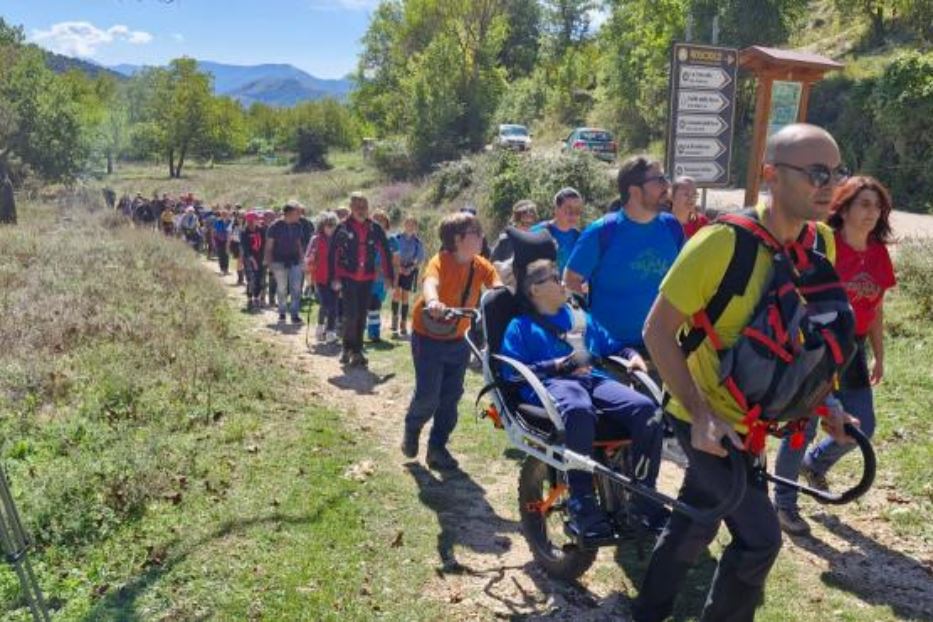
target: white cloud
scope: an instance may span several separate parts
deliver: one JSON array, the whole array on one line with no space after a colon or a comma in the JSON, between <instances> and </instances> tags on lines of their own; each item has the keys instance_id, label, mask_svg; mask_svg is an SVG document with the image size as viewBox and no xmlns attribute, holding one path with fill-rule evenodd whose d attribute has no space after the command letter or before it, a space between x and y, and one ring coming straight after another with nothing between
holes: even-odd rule
<instances>
[{"instance_id":1,"label":"white cloud","mask_svg":"<svg viewBox=\"0 0 933 622\"><path fill-rule=\"evenodd\" d=\"M87 57L93 57L99 47L121 41L136 45L149 44L154 38L149 32L131 30L125 25L119 24L103 30L88 22L79 21L54 23L49 30L34 30L30 35L30 40L54 52L72 56Z\"/></svg>"},{"instance_id":2,"label":"white cloud","mask_svg":"<svg viewBox=\"0 0 933 622\"><path fill-rule=\"evenodd\" d=\"M311 10L324 11L366 11L374 9L378 6L380 0L311 0L310 4Z\"/></svg>"}]
</instances>

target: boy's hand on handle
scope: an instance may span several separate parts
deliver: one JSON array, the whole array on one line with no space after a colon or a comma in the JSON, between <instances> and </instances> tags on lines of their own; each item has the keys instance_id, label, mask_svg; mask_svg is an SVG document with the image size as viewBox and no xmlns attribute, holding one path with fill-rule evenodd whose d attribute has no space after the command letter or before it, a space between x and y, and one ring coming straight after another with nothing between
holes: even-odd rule
<instances>
[{"instance_id":1,"label":"boy's hand on handle","mask_svg":"<svg viewBox=\"0 0 933 622\"><path fill-rule=\"evenodd\" d=\"M426 304L426 308L430 316L435 319L439 319L443 317L447 309L446 305L440 301L436 299L430 301Z\"/></svg>"}]
</instances>

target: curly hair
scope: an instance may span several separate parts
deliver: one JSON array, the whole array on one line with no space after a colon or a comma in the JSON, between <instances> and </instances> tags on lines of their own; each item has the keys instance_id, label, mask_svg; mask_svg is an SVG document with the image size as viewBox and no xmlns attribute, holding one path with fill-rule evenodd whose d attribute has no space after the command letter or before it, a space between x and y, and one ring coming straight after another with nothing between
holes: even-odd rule
<instances>
[{"instance_id":1,"label":"curly hair","mask_svg":"<svg viewBox=\"0 0 933 622\"><path fill-rule=\"evenodd\" d=\"M834 193L827 223L836 231L842 230L844 223L843 216L851 207L859 193L865 190L873 190L878 194L881 211L878 221L868 237L882 244L890 243L892 235L892 228L890 224L890 216L892 209L892 202L890 193L881 182L871 176L852 176L837 187Z\"/></svg>"}]
</instances>

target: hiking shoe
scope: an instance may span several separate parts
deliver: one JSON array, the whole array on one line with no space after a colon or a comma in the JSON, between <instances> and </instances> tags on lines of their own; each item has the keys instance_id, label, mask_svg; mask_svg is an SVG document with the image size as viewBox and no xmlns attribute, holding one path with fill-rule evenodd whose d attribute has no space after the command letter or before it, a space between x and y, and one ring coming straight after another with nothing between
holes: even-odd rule
<instances>
[{"instance_id":1,"label":"hiking shoe","mask_svg":"<svg viewBox=\"0 0 933 622\"><path fill-rule=\"evenodd\" d=\"M584 539L602 539L614 537L613 530L606 514L599 505L594 494L571 497L567 505L570 516L567 525L568 530L573 534Z\"/></svg>"},{"instance_id":2,"label":"hiking shoe","mask_svg":"<svg viewBox=\"0 0 933 622\"><path fill-rule=\"evenodd\" d=\"M284 323L286 320L286 314L283 313L279 313L278 318L278 322L280 323Z\"/></svg>"},{"instance_id":3,"label":"hiking shoe","mask_svg":"<svg viewBox=\"0 0 933 622\"><path fill-rule=\"evenodd\" d=\"M419 446L419 432L406 429L404 433L401 446L401 450L404 456L410 459L413 459L417 457Z\"/></svg>"},{"instance_id":4,"label":"hiking shoe","mask_svg":"<svg viewBox=\"0 0 933 622\"><path fill-rule=\"evenodd\" d=\"M300 316L294 315L292 316L291 317L291 323L297 325L301 325L303 322Z\"/></svg>"},{"instance_id":5,"label":"hiking shoe","mask_svg":"<svg viewBox=\"0 0 933 622\"><path fill-rule=\"evenodd\" d=\"M453 470L457 469L459 465L456 459L450 453L446 447L440 446L429 445L428 445L426 456L426 461L429 468L445 471L446 470Z\"/></svg>"},{"instance_id":6,"label":"hiking shoe","mask_svg":"<svg viewBox=\"0 0 933 622\"><path fill-rule=\"evenodd\" d=\"M805 536L810 534L810 524L801 516L795 507L794 509L778 509L777 514L780 526L782 530L790 535Z\"/></svg>"},{"instance_id":7,"label":"hiking shoe","mask_svg":"<svg viewBox=\"0 0 933 622\"><path fill-rule=\"evenodd\" d=\"M368 364L368 359L361 353L354 352L350 355L349 360L349 365L351 366L366 367Z\"/></svg>"},{"instance_id":8,"label":"hiking shoe","mask_svg":"<svg viewBox=\"0 0 933 622\"><path fill-rule=\"evenodd\" d=\"M409 334L408 328L404 325L402 325L399 330L399 334L403 337L408 336Z\"/></svg>"},{"instance_id":9,"label":"hiking shoe","mask_svg":"<svg viewBox=\"0 0 933 622\"><path fill-rule=\"evenodd\" d=\"M330 344L336 343L339 339L337 333L334 331L326 331L324 338L327 343Z\"/></svg>"},{"instance_id":10,"label":"hiking shoe","mask_svg":"<svg viewBox=\"0 0 933 622\"><path fill-rule=\"evenodd\" d=\"M825 475L818 473L805 464L801 465L800 473L807 482L810 487L820 490L829 491L829 487Z\"/></svg>"},{"instance_id":11,"label":"hiking shoe","mask_svg":"<svg viewBox=\"0 0 933 622\"><path fill-rule=\"evenodd\" d=\"M340 364L345 365L349 364L351 356L350 350L343 350L340 355L339 362Z\"/></svg>"}]
</instances>

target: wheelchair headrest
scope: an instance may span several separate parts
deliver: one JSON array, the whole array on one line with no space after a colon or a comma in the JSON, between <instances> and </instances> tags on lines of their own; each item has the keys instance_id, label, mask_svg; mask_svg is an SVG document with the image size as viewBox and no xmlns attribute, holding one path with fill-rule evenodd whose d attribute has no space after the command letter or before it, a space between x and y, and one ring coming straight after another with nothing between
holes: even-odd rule
<instances>
[{"instance_id":1,"label":"wheelchair headrest","mask_svg":"<svg viewBox=\"0 0 933 622\"><path fill-rule=\"evenodd\" d=\"M517 296L506 287L499 287L486 292L481 299L481 308L487 343L490 353L499 353L504 334L511 319L517 316L519 311L519 301Z\"/></svg>"},{"instance_id":2,"label":"wheelchair headrest","mask_svg":"<svg viewBox=\"0 0 933 622\"><path fill-rule=\"evenodd\" d=\"M506 227L506 235L511 239L513 249L512 272L514 276L516 291L520 290L520 286L526 274L527 266L536 260L545 259L556 261L557 257L557 244L546 228L536 232L523 231L512 227Z\"/></svg>"}]
</instances>

